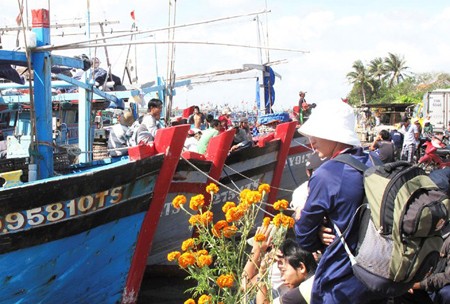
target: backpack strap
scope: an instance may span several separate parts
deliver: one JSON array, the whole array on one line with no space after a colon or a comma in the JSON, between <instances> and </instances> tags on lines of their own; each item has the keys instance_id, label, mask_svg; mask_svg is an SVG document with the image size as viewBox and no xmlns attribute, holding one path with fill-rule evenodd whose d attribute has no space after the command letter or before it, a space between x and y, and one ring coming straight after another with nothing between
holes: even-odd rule
<instances>
[{"instance_id":1,"label":"backpack strap","mask_svg":"<svg viewBox=\"0 0 450 304\"><path fill-rule=\"evenodd\" d=\"M341 162L350 166L361 172L365 172L368 168L368 166L367 166L358 160L353 157L349 154L341 154L332 159L339 162Z\"/></svg>"}]
</instances>

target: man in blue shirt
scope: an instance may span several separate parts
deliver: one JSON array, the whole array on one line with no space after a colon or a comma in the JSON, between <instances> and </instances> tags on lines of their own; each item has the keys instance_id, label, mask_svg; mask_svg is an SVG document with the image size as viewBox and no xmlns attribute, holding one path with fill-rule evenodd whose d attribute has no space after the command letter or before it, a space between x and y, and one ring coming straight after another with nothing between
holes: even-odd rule
<instances>
[{"instance_id":1,"label":"man in blue shirt","mask_svg":"<svg viewBox=\"0 0 450 304\"><path fill-rule=\"evenodd\" d=\"M337 238L327 247L323 245L320 233L324 224L328 227L326 231L332 232L332 224L337 225L341 231L345 231L347 244L354 253L357 245L359 225L358 220L352 220L363 200L364 190L362 174L352 167L341 162L333 161L333 158L340 154L347 153L364 163L368 164L368 155L363 152L357 135L354 130L355 122L353 109L347 104L339 101L323 104L318 104L307 121L300 127L299 132L309 137L312 146L320 158L329 158L330 160L322 164L312 175L309 182L309 194L300 218L295 225L295 230L299 244L303 249L313 252L319 250L323 251L316 273L311 296L311 303L366 303L376 297L354 276L349 258L342 244ZM331 122L329 125L323 122Z\"/></svg>"}]
</instances>

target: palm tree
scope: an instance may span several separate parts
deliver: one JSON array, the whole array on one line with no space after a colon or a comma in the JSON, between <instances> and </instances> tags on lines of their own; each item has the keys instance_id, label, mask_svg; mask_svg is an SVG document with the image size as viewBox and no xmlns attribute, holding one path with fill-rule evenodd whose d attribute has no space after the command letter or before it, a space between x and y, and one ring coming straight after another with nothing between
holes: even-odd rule
<instances>
[{"instance_id":1,"label":"palm tree","mask_svg":"<svg viewBox=\"0 0 450 304\"><path fill-rule=\"evenodd\" d=\"M371 76L379 80L380 84L382 76L384 76L386 72L386 70L383 58L379 57L374 59L369 63L368 70Z\"/></svg>"},{"instance_id":2,"label":"palm tree","mask_svg":"<svg viewBox=\"0 0 450 304\"><path fill-rule=\"evenodd\" d=\"M390 75L389 84L389 88L393 87L394 81L397 85L398 84L403 80L405 75L403 74L406 69L409 67L405 66L406 62L403 58L397 55L390 53L388 53L388 57L385 58L384 63L385 61L386 74L389 78Z\"/></svg>"},{"instance_id":3,"label":"palm tree","mask_svg":"<svg viewBox=\"0 0 450 304\"><path fill-rule=\"evenodd\" d=\"M366 89L367 85L371 90L373 90L373 86L371 82L371 78L366 68L362 62L361 60L358 60L354 62L352 67L354 70L348 73L346 76L350 83L351 83L355 86L359 86L360 88L363 99L363 103L366 104Z\"/></svg>"}]
</instances>

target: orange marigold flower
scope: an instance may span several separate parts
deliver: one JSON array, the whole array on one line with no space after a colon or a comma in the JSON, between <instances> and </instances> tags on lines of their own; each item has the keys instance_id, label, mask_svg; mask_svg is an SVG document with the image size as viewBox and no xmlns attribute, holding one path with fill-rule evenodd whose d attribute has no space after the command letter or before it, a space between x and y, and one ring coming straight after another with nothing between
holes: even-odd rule
<instances>
[{"instance_id":1,"label":"orange marigold flower","mask_svg":"<svg viewBox=\"0 0 450 304\"><path fill-rule=\"evenodd\" d=\"M206 191L207 193L211 193L211 192L215 194L218 193L219 189L217 185L213 183L211 183L206 187Z\"/></svg>"},{"instance_id":2,"label":"orange marigold flower","mask_svg":"<svg viewBox=\"0 0 450 304\"><path fill-rule=\"evenodd\" d=\"M223 234L226 238L230 238L236 234L238 229L236 226L232 225L232 226L225 227L223 230Z\"/></svg>"},{"instance_id":3,"label":"orange marigold flower","mask_svg":"<svg viewBox=\"0 0 450 304\"><path fill-rule=\"evenodd\" d=\"M181 249L184 251L186 251L194 247L195 245L195 240L194 238L190 238L186 240L182 243L182 245Z\"/></svg>"},{"instance_id":4,"label":"orange marigold flower","mask_svg":"<svg viewBox=\"0 0 450 304\"><path fill-rule=\"evenodd\" d=\"M190 225L194 226L195 225L198 223L200 223L201 220L200 215L192 215L189 220Z\"/></svg>"},{"instance_id":5,"label":"orange marigold flower","mask_svg":"<svg viewBox=\"0 0 450 304\"><path fill-rule=\"evenodd\" d=\"M282 225L285 227L287 227L292 228L295 222L293 218L289 216L284 215L281 217L282 221Z\"/></svg>"},{"instance_id":6,"label":"orange marigold flower","mask_svg":"<svg viewBox=\"0 0 450 304\"><path fill-rule=\"evenodd\" d=\"M207 250L203 249L199 250L196 252L197 257L198 256L205 255L208 255L209 254Z\"/></svg>"},{"instance_id":7,"label":"orange marigold flower","mask_svg":"<svg viewBox=\"0 0 450 304\"><path fill-rule=\"evenodd\" d=\"M195 304L195 300L194 300L191 298L187 300L183 303L186 304Z\"/></svg>"},{"instance_id":8,"label":"orange marigold flower","mask_svg":"<svg viewBox=\"0 0 450 304\"><path fill-rule=\"evenodd\" d=\"M261 184L260 186L259 184L258 190L262 195L265 191L265 193L269 193L270 191L270 185L268 184Z\"/></svg>"},{"instance_id":9,"label":"orange marigold flower","mask_svg":"<svg viewBox=\"0 0 450 304\"><path fill-rule=\"evenodd\" d=\"M226 227L228 227L228 225L227 221L223 220L220 220L213 226L212 231L213 235L217 237L221 237L222 233L222 230Z\"/></svg>"},{"instance_id":10,"label":"orange marigold flower","mask_svg":"<svg viewBox=\"0 0 450 304\"><path fill-rule=\"evenodd\" d=\"M216 281L217 285L221 288L230 288L233 286L234 282L234 280L233 275L229 274L225 275L223 275L219 276L219 277Z\"/></svg>"},{"instance_id":11,"label":"orange marigold flower","mask_svg":"<svg viewBox=\"0 0 450 304\"><path fill-rule=\"evenodd\" d=\"M190 252L185 252L178 258L178 262L180 267L185 268L187 267L195 264L196 260L195 256Z\"/></svg>"},{"instance_id":12,"label":"orange marigold flower","mask_svg":"<svg viewBox=\"0 0 450 304\"><path fill-rule=\"evenodd\" d=\"M202 268L202 267L211 265L212 263L212 256L210 255L199 255L197 259L197 263L198 267Z\"/></svg>"},{"instance_id":13,"label":"orange marigold flower","mask_svg":"<svg viewBox=\"0 0 450 304\"><path fill-rule=\"evenodd\" d=\"M244 189L240 192L240 199L243 200L246 198L247 194L247 193L251 191L251 190L246 188Z\"/></svg>"},{"instance_id":14,"label":"orange marigold flower","mask_svg":"<svg viewBox=\"0 0 450 304\"><path fill-rule=\"evenodd\" d=\"M282 222L282 218L283 214L280 213L276 215L273 219L273 221L272 221L275 226L278 227L280 226Z\"/></svg>"},{"instance_id":15,"label":"orange marigold flower","mask_svg":"<svg viewBox=\"0 0 450 304\"><path fill-rule=\"evenodd\" d=\"M225 216L228 223L229 222L238 221L244 214L244 212L240 209L237 207L233 207L235 208L230 208L227 212Z\"/></svg>"},{"instance_id":16,"label":"orange marigold flower","mask_svg":"<svg viewBox=\"0 0 450 304\"><path fill-rule=\"evenodd\" d=\"M172 261L173 261L179 258L181 254L179 251L173 251L175 252L170 252L167 256L167 260L171 262Z\"/></svg>"},{"instance_id":17,"label":"orange marigold flower","mask_svg":"<svg viewBox=\"0 0 450 304\"><path fill-rule=\"evenodd\" d=\"M265 217L263 220L263 225L264 227L268 227L270 223L271 219L269 217Z\"/></svg>"},{"instance_id":18,"label":"orange marigold flower","mask_svg":"<svg viewBox=\"0 0 450 304\"><path fill-rule=\"evenodd\" d=\"M266 240L266 236L264 234L258 233L257 235L256 233L254 237L255 241L260 242L262 242Z\"/></svg>"},{"instance_id":19,"label":"orange marigold flower","mask_svg":"<svg viewBox=\"0 0 450 304\"><path fill-rule=\"evenodd\" d=\"M190 200L190 207L191 209L196 211L197 210L205 204L204 197L202 194L197 194L199 195L193 196Z\"/></svg>"},{"instance_id":20,"label":"orange marigold flower","mask_svg":"<svg viewBox=\"0 0 450 304\"><path fill-rule=\"evenodd\" d=\"M283 199L281 200L279 200L275 202L274 201L273 208L276 210L285 210L287 209L289 205L288 201L287 201Z\"/></svg>"},{"instance_id":21,"label":"orange marigold flower","mask_svg":"<svg viewBox=\"0 0 450 304\"><path fill-rule=\"evenodd\" d=\"M185 196L183 195L178 195L173 199L172 204L174 208L178 209L182 206L181 205L185 204L187 200Z\"/></svg>"},{"instance_id":22,"label":"orange marigold flower","mask_svg":"<svg viewBox=\"0 0 450 304\"><path fill-rule=\"evenodd\" d=\"M223 205L222 210L225 214L230 208L236 207L236 204L233 202L229 202L231 201L227 202Z\"/></svg>"},{"instance_id":23,"label":"orange marigold flower","mask_svg":"<svg viewBox=\"0 0 450 304\"><path fill-rule=\"evenodd\" d=\"M213 221L213 212L209 211L207 211L201 214L200 219L202 224L206 226L207 225Z\"/></svg>"},{"instance_id":24,"label":"orange marigold flower","mask_svg":"<svg viewBox=\"0 0 450 304\"><path fill-rule=\"evenodd\" d=\"M214 303L212 301L212 297L208 295L203 295L199 298L198 303L199 304L210 304Z\"/></svg>"},{"instance_id":25,"label":"orange marigold flower","mask_svg":"<svg viewBox=\"0 0 450 304\"><path fill-rule=\"evenodd\" d=\"M287 227L292 228L293 228L295 224L295 222L294 218L290 217L289 218L289 226Z\"/></svg>"},{"instance_id":26,"label":"orange marigold flower","mask_svg":"<svg viewBox=\"0 0 450 304\"><path fill-rule=\"evenodd\" d=\"M246 196L245 199L249 204L256 203L261 201L261 193L260 193L257 191L249 191Z\"/></svg>"}]
</instances>

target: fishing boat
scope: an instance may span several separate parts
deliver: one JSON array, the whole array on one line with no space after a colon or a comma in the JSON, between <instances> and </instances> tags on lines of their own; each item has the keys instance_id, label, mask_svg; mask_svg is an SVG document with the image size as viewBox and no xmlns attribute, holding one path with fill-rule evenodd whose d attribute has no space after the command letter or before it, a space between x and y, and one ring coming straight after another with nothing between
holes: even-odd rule
<instances>
[{"instance_id":1,"label":"fishing boat","mask_svg":"<svg viewBox=\"0 0 450 304\"><path fill-rule=\"evenodd\" d=\"M177 126L159 130L152 145L141 145L129 149L129 157L82 163L69 167L64 174L54 174L52 138L52 108L49 66L51 61L57 61L66 66L81 68L83 64L82 60L54 55L49 52L25 52L0 50L0 62L5 64L26 65L31 62L34 72L33 98L34 104L32 124L36 132L32 138L28 181L24 182L19 178L23 172L19 170L0 174L5 181L0 189L0 270L1 283L0 303L135 303L143 275L146 260L169 186L166 180L172 180L189 126ZM49 43L49 11L44 9L33 10L33 30L36 34L38 46ZM90 119L85 117L81 110L79 129L89 135ZM89 136L79 131L81 145L84 138Z\"/></svg>"}]
</instances>

